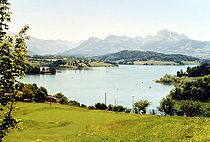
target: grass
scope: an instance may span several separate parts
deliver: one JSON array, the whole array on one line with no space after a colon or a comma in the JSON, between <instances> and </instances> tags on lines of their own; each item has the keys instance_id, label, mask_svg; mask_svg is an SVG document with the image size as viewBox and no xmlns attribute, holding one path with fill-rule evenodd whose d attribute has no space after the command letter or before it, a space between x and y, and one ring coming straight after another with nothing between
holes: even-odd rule
<instances>
[{"instance_id":1,"label":"grass","mask_svg":"<svg viewBox=\"0 0 210 142\"><path fill-rule=\"evenodd\" d=\"M142 142L179 142L183 141L190 142L204 142L210 141L210 118L197 118L175 117L170 117L146 115L139 115L119 113L104 111L90 110L82 108L78 108L70 106L55 104L51 106L48 104L24 103L18 103L15 113L17 118L21 118L23 123L20 126L21 130L14 130L3 140L6 142L81 142L127 142L131 141Z\"/></svg>"},{"instance_id":2,"label":"grass","mask_svg":"<svg viewBox=\"0 0 210 142\"><path fill-rule=\"evenodd\" d=\"M90 66L93 67L116 67L113 65L108 63L100 62L96 62L98 61L94 62L90 62Z\"/></svg>"},{"instance_id":3,"label":"grass","mask_svg":"<svg viewBox=\"0 0 210 142\"><path fill-rule=\"evenodd\" d=\"M156 61L151 60L147 61L135 61L134 64L137 65L178 65L178 63L172 62Z\"/></svg>"},{"instance_id":4,"label":"grass","mask_svg":"<svg viewBox=\"0 0 210 142\"><path fill-rule=\"evenodd\" d=\"M137 65L181 65L175 62L160 61L149 60L147 61L135 61L134 64ZM186 65L194 65L199 64L197 62L193 61L183 61L183 64Z\"/></svg>"}]
</instances>

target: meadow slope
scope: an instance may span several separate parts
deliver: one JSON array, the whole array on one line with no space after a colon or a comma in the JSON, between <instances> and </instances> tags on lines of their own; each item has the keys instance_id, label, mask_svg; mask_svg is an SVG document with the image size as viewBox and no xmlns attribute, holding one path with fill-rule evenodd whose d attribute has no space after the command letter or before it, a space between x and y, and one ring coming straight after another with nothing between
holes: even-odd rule
<instances>
[{"instance_id":1,"label":"meadow slope","mask_svg":"<svg viewBox=\"0 0 210 142\"><path fill-rule=\"evenodd\" d=\"M56 104L52 104L52 107L48 104L26 103L18 103L15 112L15 117L22 119L23 124L19 124L20 130L14 130L3 140L6 142L81 142L79 141L86 142L127 142L131 141L148 142L172 142L174 141L179 142L183 141L192 142L205 142L210 141L210 118L197 118L175 117L170 117L146 115L139 115L119 113L104 111L90 110L82 108L78 108L71 106Z\"/></svg>"}]
</instances>

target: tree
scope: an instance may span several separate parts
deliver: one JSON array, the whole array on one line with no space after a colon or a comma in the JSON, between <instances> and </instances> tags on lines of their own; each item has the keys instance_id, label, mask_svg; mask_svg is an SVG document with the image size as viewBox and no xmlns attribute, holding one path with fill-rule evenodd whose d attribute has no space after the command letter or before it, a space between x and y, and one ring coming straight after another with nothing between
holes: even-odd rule
<instances>
[{"instance_id":1,"label":"tree","mask_svg":"<svg viewBox=\"0 0 210 142\"><path fill-rule=\"evenodd\" d=\"M46 98L48 95L46 88L42 87L38 88L37 92L34 97L34 101L37 102L43 102L47 99Z\"/></svg>"},{"instance_id":2,"label":"tree","mask_svg":"<svg viewBox=\"0 0 210 142\"><path fill-rule=\"evenodd\" d=\"M65 96L61 93L58 93L53 96L59 99Z\"/></svg>"},{"instance_id":3,"label":"tree","mask_svg":"<svg viewBox=\"0 0 210 142\"><path fill-rule=\"evenodd\" d=\"M119 106L113 106L113 107L112 111L123 112L127 109L122 106L118 105Z\"/></svg>"},{"instance_id":4,"label":"tree","mask_svg":"<svg viewBox=\"0 0 210 142\"><path fill-rule=\"evenodd\" d=\"M20 95L17 101L29 101L30 102L34 101L34 97L35 97L39 88L38 88L37 84L33 83L35 84L21 84L24 86L20 88L20 90L22 93L21 97Z\"/></svg>"},{"instance_id":5,"label":"tree","mask_svg":"<svg viewBox=\"0 0 210 142\"><path fill-rule=\"evenodd\" d=\"M146 114L146 109L150 104L151 103L147 100L141 100L139 101L134 103L134 108L136 111L136 113L139 113Z\"/></svg>"},{"instance_id":6,"label":"tree","mask_svg":"<svg viewBox=\"0 0 210 142\"><path fill-rule=\"evenodd\" d=\"M78 103L75 101L69 101L68 98L61 93L58 93L53 96L59 99L59 103L62 104L68 104L75 105ZM80 107L80 104L79 105Z\"/></svg>"},{"instance_id":7,"label":"tree","mask_svg":"<svg viewBox=\"0 0 210 142\"><path fill-rule=\"evenodd\" d=\"M188 117L193 117L204 111L204 108L202 106L199 101L188 100L183 102L182 103L180 107L180 110L183 111L184 114Z\"/></svg>"},{"instance_id":8,"label":"tree","mask_svg":"<svg viewBox=\"0 0 210 142\"><path fill-rule=\"evenodd\" d=\"M80 103L76 101L72 100L71 99L68 103L68 104L73 106L80 107Z\"/></svg>"},{"instance_id":9,"label":"tree","mask_svg":"<svg viewBox=\"0 0 210 142\"><path fill-rule=\"evenodd\" d=\"M159 105L158 110L166 115L168 115L173 116L175 112L175 101L169 97L165 97L167 98L163 98L160 103L160 107Z\"/></svg>"},{"instance_id":10,"label":"tree","mask_svg":"<svg viewBox=\"0 0 210 142\"><path fill-rule=\"evenodd\" d=\"M176 88L172 91L170 93L171 98L175 100L177 99L180 100L191 100L189 99L197 100L203 102L209 101L207 100L210 99L210 80L210 75L196 79L192 80L181 81L177 86L176 84Z\"/></svg>"},{"instance_id":11,"label":"tree","mask_svg":"<svg viewBox=\"0 0 210 142\"><path fill-rule=\"evenodd\" d=\"M109 104L107 108L108 111L112 111L114 106L110 104Z\"/></svg>"},{"instance_id":12,"label":"tree","mask_svg":"<svg viewBox=\"0 0 210 142\"><path fill-rule=\"evenodd\" d=\"M47 97L48 95L48 93L46 88L41 86L40 88L41 92L42 90Z\"/></svg>"},{"instance_id":13,"label":"tree","mask_svg":"<svg viewBox=\"0 0 210 142\"><path fill-rule=\"evenodd\" d=\"M59 103L62 104L68 104L69 102L68 98L65 96L64 96L60 98Z\"/></svg>"},{"instance_id":14,"label":"tree","mask_svg":"<svg viewBox=\"0 0 210 142\"><path fill-rule=\"evenodd\" d=\"M95 106L96 109L102 110L106 110L107 108L106 104L102 103L96 103Z\"/></svg>"},{"instance_id":15,"label":"tree","mask_svg":"<svg viewBox=\"0 0 210 142\"><path fill-rule=\"evenodd\" d=\"M34 93L29 87L25 86L22 90L21 102L22 101L32 102L34 98L35 93L34 95Z\"/></svg>"},{"instance_id":16,"label":"tree","mask_svg":"<svg viewBox=\"0 0 210 142\"><path fill-rule=\"evenodd\" d=\"M25 43L25 40L29 38L27 37L25 33L29 27L28 25L23 28L19 33L19 34L14 37L8 36L7 37L6 32L9 28L7 23L10 22L10 14L11 16L10 7L10 3L6 0L0 0L0 55L0 59L1 75L2 75L0 79L0 111L1 109L0 116L0 142L4 140L3 139L6 135L11 129L16 128L17 124L19 121L13 117L12 113L18 92L17 84L19 83L18 78L22 79L25 75L25 64L26 58L25 56L27 52L27 47Z\"/></svg>"},{"instance_id":17,"label":"tree","mask_svg":"<svg viewBox=\"0 0 210 142\"><path fill-rule=\"evenodd\" d=\"M26 74L40 74L40 66L38 65L32 65L28 63L26 63Z\"/></svg>"}]
</instances>

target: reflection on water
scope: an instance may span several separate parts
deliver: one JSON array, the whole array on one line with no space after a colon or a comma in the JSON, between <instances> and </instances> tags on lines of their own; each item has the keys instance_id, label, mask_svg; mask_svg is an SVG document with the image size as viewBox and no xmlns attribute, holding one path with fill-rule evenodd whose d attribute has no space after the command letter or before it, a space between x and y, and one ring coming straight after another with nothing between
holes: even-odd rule
<instances>
[{"instance_id":1,"label":"reflection on water","mask_svg":"<svg viewBox=\"0 0 210 142\"><path fill-rule=\"evenodd\" d=\"M132 96L134 96L134 100L137 101L141 99L148 99L152 104L149 109L155 109L159 105L159 101L169 93L173 86L158 84L154 81L167 74L176 74L177 71L181 69L186 70L187 66L132 66L128 66L124 65L117 68L94 68L90 70L58 70L56 75L27 75L24 80L25 83L36 83L40 86L43 86L47 88L50 94L54 94L60 92L72 99L78 101L87 105L93 105L98 102L104 102L105 93L107 93L107 103L113 104L117 104L129 107L133 106L132 105Z\"/></svg>"}]
</instances>

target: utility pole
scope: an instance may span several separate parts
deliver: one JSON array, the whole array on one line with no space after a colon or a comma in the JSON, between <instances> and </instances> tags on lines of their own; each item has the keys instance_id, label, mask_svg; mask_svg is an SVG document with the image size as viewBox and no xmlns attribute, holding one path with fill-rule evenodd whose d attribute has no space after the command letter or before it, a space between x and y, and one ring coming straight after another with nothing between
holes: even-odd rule
<instances>
[{"instance_id":1,"label":"utility pole","mask_svg":"<svg viewBox=\"0 0 210 142\"><path fill-rule=\"evenodd\" d=\"M119 89L117 87L117 98L116 103L118 106L118 91Z\"/></svg>"},{"instance_id":2,"label":"utility pole","mask_svg":"<svg viewBox=\"0 0 210 142\"><path fill-rule=\"evenodd\" d=\"M135 113L134 108L134 96L132 96L132 103L133 109L133 113Z\"/></svg>"},{"instance_id":3,"label":"utility pole","mask_svg":"<svg viewBox=\"0 0 210 142\"><path fill-rule=\"evenodd\" d=\"M105 93L105 105L107 105L107 93Z\"/></svg>"},{"instance_id":4,"label":"utility pole","mask_svg":"<svg viewBox=\"0 0 210 142\"><path fill-rule=\"evenodd\" d=\"M134 103L134 96L132 96L132 106Z\"/></svg>"}]
</instances>

